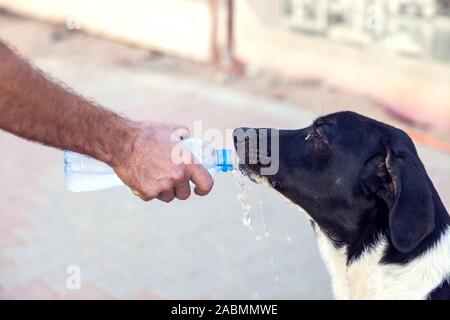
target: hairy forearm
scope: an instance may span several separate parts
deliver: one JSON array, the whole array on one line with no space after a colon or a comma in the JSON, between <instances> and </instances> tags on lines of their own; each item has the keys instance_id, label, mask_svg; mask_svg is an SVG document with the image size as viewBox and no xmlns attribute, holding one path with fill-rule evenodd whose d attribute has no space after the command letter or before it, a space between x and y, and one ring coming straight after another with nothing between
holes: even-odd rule
<instances>
[{"instance_id":1,"label":"hairy forearm","mask_svg":"<svg viewBox=\"0 0 450 320\"><path fill-rule=\"evenodd\" d=\"M191 195L189 179L196 185L194 191L199 195L206 195L212 189L213 181L206 168L199 164L179 164L172 161L173 149L182 137L190 136L188 129L179 125L145 122L133 122L119 116L74 93L60 84L48 78L45 74L17 55L0 41L0 128L27 139L62 149L67 149L87 154L111 165L121 180L137 195L146 201L156 198L166 202L172 201L175 197L182 200L186 199Z\"/></svg>"},{"instance_id":2,"label":"hairy forearm","mask_svg":"<svg viewBox=\"0 0 450 320\"><path fill-rule=\"evenodd\" d=\"M133 136L132 123L110 111L100 107L84 98L77 95L61 85L51 80L42 72L17 55L0 41L0 128L27 139L62 149L67 149L87 154L111 164L116 160L115 155L123 153L123 148L133 148Z\"/></svg>"}]
</instances>

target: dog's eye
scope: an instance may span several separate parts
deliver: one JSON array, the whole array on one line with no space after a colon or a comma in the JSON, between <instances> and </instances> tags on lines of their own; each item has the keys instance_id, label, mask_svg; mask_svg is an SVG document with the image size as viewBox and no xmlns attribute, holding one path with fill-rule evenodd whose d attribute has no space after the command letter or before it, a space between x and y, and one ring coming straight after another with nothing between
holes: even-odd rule
<instances>
[{"instance_id":1,"label":"dog's eye","mask_svg":"<svg viewBox=\"0 0 450 320\"><path fill-rule=\"evenodd\" d=\"M310 138L322 138L322 137L321 133L316 129L318 128L314 128L305 138L305 140L313 140Z\"/></svg>"},{"instance_id":2,"label":"dog's eye","mask_svg":"<svg viewBox=\"0 0 450 320\"><path fill-rule=\"evenodd\" d=\"M319 138L323 138L323 136L319 130L319 128L315 128L313 132L313 136Z\"/></svg>"},{"instance_id":3,"label":"dog's eye","mask_svg":"<svg viewBox=\"0 0 450 320\"><path fill-rule=\"evenodd\" d=\"M319 128L314 128L308 135L305 140L309 140L311 137L316 138L323 139L324 137L320 131Z\"/></svg>"},{"instance_id":4,"label":"dog's eye","mask_svg":"<svg viewBox=\"0 0 450 320\"><path fill-rule=\"evenodd\" d=\"M323 126L315 126L309 135L309 140L311 141L311 145L315 155L319 155L321 156L326 155L328 150L329 150L329 143L327 138L323 131L325 131Z\"/></svg>"}]
</instances>

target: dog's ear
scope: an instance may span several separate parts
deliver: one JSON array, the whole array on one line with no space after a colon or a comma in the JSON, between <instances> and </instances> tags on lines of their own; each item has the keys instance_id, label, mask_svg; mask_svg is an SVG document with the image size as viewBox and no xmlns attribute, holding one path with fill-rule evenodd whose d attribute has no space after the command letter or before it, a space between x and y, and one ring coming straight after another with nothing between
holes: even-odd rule
<instances>
[{"instance_id":1,"label":"dog's ear","mask_svg":"<svg viewBox=\"0 0 450 320\"><path fill-rule=\"evenodd\" d=\"M389 211L389 228L392 242L395 248L399 251L405 253L409 252L418 246L426 236L430 234L434 228L434 207L432 198L432 194L426 172L415 151L404 147L388 146L384 154L375 156L366 165L369 169L370 174L366 171L364 183L365 187L384 201Z\"/></svg>"}]
</instances>

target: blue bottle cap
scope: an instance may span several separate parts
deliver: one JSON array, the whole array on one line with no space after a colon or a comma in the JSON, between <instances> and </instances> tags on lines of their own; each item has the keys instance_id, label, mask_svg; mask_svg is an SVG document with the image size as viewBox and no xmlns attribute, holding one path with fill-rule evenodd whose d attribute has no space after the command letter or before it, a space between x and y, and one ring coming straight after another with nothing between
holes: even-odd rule
<instances>
[{"instance_id":1,"label":"blue bottle cap","mask_svg":"<svg viewBox=\"0 0 450 320\"><path fill-rule=\"evenodd\" d=\"M217 166L220 172L226 172L234 170L232 151L229 149L218 149L217 151L216 149L217 155Z\"/></svg>"}]
</instances>

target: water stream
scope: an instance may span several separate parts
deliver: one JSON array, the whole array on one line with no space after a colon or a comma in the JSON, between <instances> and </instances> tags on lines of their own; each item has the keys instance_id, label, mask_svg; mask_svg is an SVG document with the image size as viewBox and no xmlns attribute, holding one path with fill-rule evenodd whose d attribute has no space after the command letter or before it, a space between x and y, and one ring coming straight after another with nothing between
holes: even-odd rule
<instances>
[{"instance_id":1,"label":"water stream","mask_svg":"<svg viewBox=\"0 0 450 320\"><path fill-rule=\"evenodd\" d=\"M242 217L242 221L243 225L247 227L251 230L251 218L250 213L251 205L249 197L249 179L245 176L238 170L235 170L234 174L236 183L238 187L238 193L237 197L240 203L243 213Z\"/></svg>"},{"instance_id":2,"label":"water stream","mask_svg":"<svg viewBox=\"0 0 450 320\"><path fill-rule=\"evenodd\" d=\"M238 170L235 170L234 173L235 180L238 188L238 192L237 199L239 200L242 210L242 224L246 227L251 231L253 226L252 222L258 220L256 216L252 217L254 218L252 221L251 210L252 207L249 194L250 184L250 180ZM257 209L261 220L262 234L255 233L255 240L259 242L266 238L270 237L270 233L267 227L264 211L261 188L257 188L258 200L258 205ZM272 277L272 281L278 285L280 281L280 275L276 272ZM271 266L275 264L275 259L273 255L268 258L268 262ZM287 234L284 239L288 243L292 241L292 238L290 234ZM254 292L251 296L251 299L258 299L258 292Z\"/></svg>"}]
</instances>

